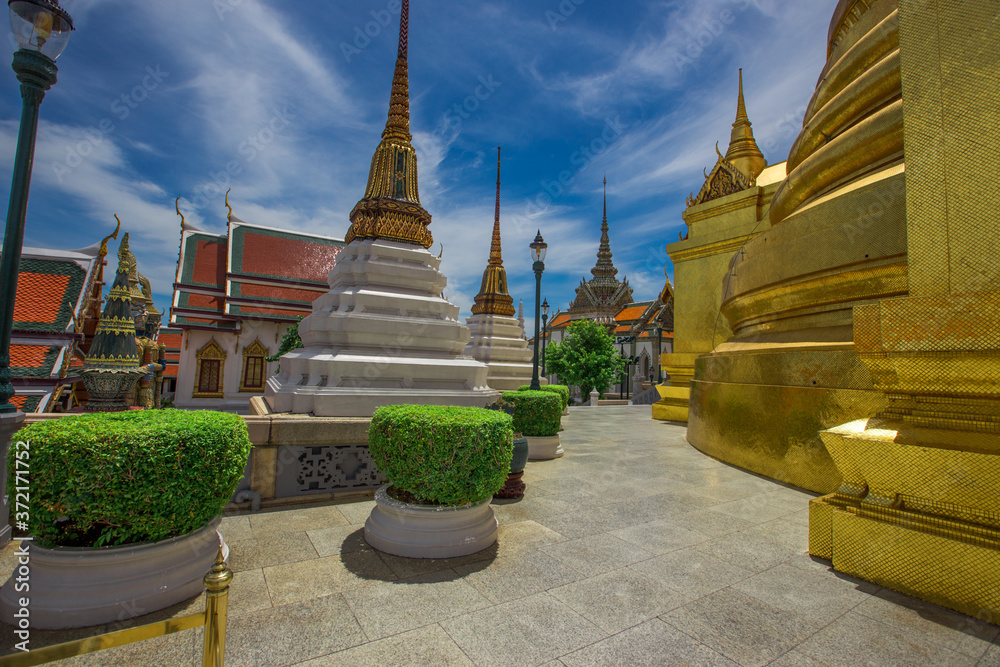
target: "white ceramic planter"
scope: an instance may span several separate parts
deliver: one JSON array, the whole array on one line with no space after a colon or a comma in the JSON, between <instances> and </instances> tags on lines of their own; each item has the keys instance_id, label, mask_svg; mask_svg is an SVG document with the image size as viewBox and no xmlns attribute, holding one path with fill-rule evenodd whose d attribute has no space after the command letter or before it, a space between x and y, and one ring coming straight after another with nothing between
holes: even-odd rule
<instances>
[{"instance_id":1,"label":"white ceramic planter","mask_svg":"<svg viewBox=\"0 0 1000 667\"><path fill-rule=\"evenodd\" d=\"M228 559L228 549L217 529L221 518L193 533L158 542L116 547L88 548L59 547L52 549L29 545L29 591L15 591L20 565L15 565L15 573L0 590L0 620L8 624L15 624L14 614L20 610L19 598L28 597L30 627L36 629L53 629L91 626L128 619L165 608L198 595L203 589L203 579L214 563L221 543L224 555Z\"/></svg>"},{"instance_id":2,"label":"white ceramic planter","mask_svg":"<svg viewBox=\"0 0 1000 667\"><path fill-rule=\"evenodd\" d=\"M548 437L527 437L529 445L529 460L549 460L561 457L565 454L561 445L559 434Z\"/></svg>"},{"instance_id":3,"label":"white ceramic planter","mask_svg":"<svg viewBox=\"0 0 1000 667\"><path fill-rule=\"evenodd\" d=\"M491 507L489 498L478 504L455 507L420 505L402 502L393 498L387 492L388 484L377 489L375 496L376 506L365 523L364 538L372 547L389 554L413 558L444 558L468 555L487 548L497 541L498 524Z\"/></svg>"}]
</instances>

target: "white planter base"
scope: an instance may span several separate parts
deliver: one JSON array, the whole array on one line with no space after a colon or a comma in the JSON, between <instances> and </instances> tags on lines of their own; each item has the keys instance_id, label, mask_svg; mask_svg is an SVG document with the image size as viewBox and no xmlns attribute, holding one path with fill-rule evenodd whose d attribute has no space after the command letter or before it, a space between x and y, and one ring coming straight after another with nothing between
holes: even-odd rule
<instances>
[{"instance_id":1,"label":"white planter base","mask_svg":"<svg viewBox=\"0 0 1000 667\"><path fill-rule=\"evenodd\" d=\"M529 445L529 460L549 460L561 457L565 454L561 445L559 434L548 437L527 437Z\"/></svg>"},{"instance_id":2,"label":"white planter base","mask_svg":"<svg viewBox=\"0 0 1000 667\"><path fill-rule=\"evenodd\" d=\"M413 558L447 558L472 554L487 548L497 542L498 524L490 505L491 497L481 503L456 508L418 505L398 501L387 494L388 484L377 489L375 496L376 505L366 522L364 532L365 539L374 549L394 555Z\"/></svg>"},{"instance_id":3,"label":"white planter base","mask_svg":"<svg viewBox=\"0 0 1000 667\"><path fill-rule=\"evenodd\" d=\"M228 549L217 530L221 519L217 518L207 526L193 533L155 543L91 549L64 547L49 549L29 545L29 592L15 591L15 581L19 575L20 564L16 566L14 574L0 590L0 621L17 626L19 621L14 615L20 611L20 598L27 596L30 627L34 629L55 629L91 626L128 619L160 610L196 596L203 590L203 579L214 563L221 543L224 555L228 558Z\"/></svg>"}]
</instances>

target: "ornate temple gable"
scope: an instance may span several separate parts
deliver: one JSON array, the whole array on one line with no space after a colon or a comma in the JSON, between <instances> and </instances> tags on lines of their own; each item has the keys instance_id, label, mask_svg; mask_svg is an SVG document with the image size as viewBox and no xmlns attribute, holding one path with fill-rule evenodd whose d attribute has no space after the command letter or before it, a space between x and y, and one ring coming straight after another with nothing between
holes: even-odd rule
<instances>
[{"instance_id":1,"label":"ornate temple gable","mask_svg":"<svg viewBox=\"0 0 1000 667\"><path fill-rule=\"evenodd\" d=\"M736 119L732 127L731 139L727 152L723 157L716 143L717 162L711 173L705 175L705 183L697 196L689 196L686 203L689 207L742 191L754 186L758 175L763 171L767 164L755 141L750 120L746 111L743 89L742 69L740 69L738 98Z\"/></svg>"},{"instance_id":2,"label":"ornate temple gable","mask_svg":"<svg viewBox=\"0 0 1000 667\"><path fill-rule=\"evenodd\" d=\"M731 163L726 160L720 153L716 164L711 173L706 175L706 181L697 196L689 196L686 202L688 207L693 206L724 197L753 187L755 180L750 179Z\"/></svg>"}]
</instances>

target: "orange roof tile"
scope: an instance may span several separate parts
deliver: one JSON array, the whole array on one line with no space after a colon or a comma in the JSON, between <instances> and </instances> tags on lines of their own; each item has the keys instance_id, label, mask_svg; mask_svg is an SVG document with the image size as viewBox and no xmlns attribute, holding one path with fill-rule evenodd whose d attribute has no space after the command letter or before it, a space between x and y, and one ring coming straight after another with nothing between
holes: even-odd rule
<instances>
[{"instance_id":1,"label":"orange roof tile","mask_svg":"<svg viewBox=\"0 0 1000 667\"><path fill-rule=\"evenodd\" d=\"M627 325L623 325L616 327L613 331L613 333L617 334L622 333L627 333L630 329L631 327Z\"/></svg>"},{"instance_id":2,"label":"orange roof tile","mask_svg":"<svg viewBox=\"0 0 1000 667\"><path fill-rule=\"evenodd\" d=\"M244 238L242 264L238 272L291 277L308 280L326 281L341 247L247 232ZM233 273L237 272L234 266Z\"/></svg>"},{"instance_id":3,"label":"orange roof tile","mask_svg":"<svg viewBox=\"0 0 1000 667\"><path fill-rule=\"evenodd\" d=\"M43 365L50 350L50 346L30 345L10 345L10 366L24 368L37 368Z\"/></svg>"},{"instance_id":4,"label":"orange roof tile","mask_svg":"<svg viewBox=\"0 0 1000 667\"><path fill-rule=\"evenodd\" d=\"M243 282L240 286L240 297L254 297L279 300L296 301L301 301L310 303L323 294L323 292L313 290L299 289L281 286L268 286Z\"/></svg>"},{"instance_id":5,"label":"orange roof tile","mask_svg":"<svg viewBox=\"0 0 1000 667\"><path fill-rule=\"evenodd\" d=\"M15 297L14 322L37 322L51 324L55 323L58 317L70 276L66 275L55 275L26 272L20 272Z\"/></svg>"},{"instance_id":6,"label":"orange roof tile","mask_svg":"<svg viewBox=\"0 0 1000 667\"><path fill-rule=\"evenodd\" d=\"M178 365L167 365L164 370L163 377L178 377Z\"/></svg>"},{"instance_id":7,"label":"orange roof tile","mask_svg":"<svg viewBox=\"0 0 1000 667\"><path fill-rule=\"evenodd\" d=\"M198 240L196 244L196 252L192 278L194 282L205 284L213 284L222 288L225 283L225 279L227 259L227 247L225 243Z\"/></svg>"},{"instance_id":8,"label":"orange roof tile","mask_svg":"<svg viewBox=\"0 0 1000 667\"><path fill-rule=\"evenodd\" d=\"M553 328L563 326L569 322L571 317L569 313L562 313L555 318L549 325L549 328Z\"/></svg>"},{"instance_id":9,"label":"orange roof tile","mask_svg":"<svg viewBox=\"0 0 1000 667\"><path fill-rule=\"evenodd\" d=\"M639 319L648 307L648 304L647 305L627 307L618 312L615 316L615 320L619 322L634 321Z\"/></svg>"},{"instance_id":10,"label":"orange roof tile","mask_svg":"<svg viewBox=\"0 0 1000 667\"><path fill-rule=\"evenodd\" d=\"M166 334L162 333L157 336L157 341L165 345L169 349L180 349L182 342L182 334Z\"/></svg>"},{"instance_id":11,"label":"orange roof tile","mask_svg":"<svg viewBox=\"0 0 1000 667\"><path fill-rule=\"evenodd\" d=\"M188 298L187 306L195 308L212 309L221 312L224 306L224 298L221 296L213 296L195 293L191 293Z\"/></svg>"},{"instance_id":12,"label":"orange roof tile","mask_svg":"<svg viewBox=\"0 0 1000 667\"><path fill-rule=\"evenodd\" d=\"M74 355L69 365L70 368L83 368L85 365L85 360L77 355Z\"/></svg>"},{"instance_id":13,"label":"orange roof tile","mask_svg":"<svg viewBox=\"0 0 1000 667\"><path fill-rule=\"evenodd\" d=\"M12 404L19 410L23 410L25 404L27 400L27 396L18 394L17 394L9 399L9 401Z\"/></svg>"},{"instance_id":14,"label":"orange roof tile","mask_svg":"<svg viewBox=\"0 0 1000 667\"><path fill-rule=\"evenodd\" d=\"M278 315L297 317L305 315L306 313L300 310L291 310L279 308L259 307L243 306L241 308L241 312L247 314Z\"/></svg>"}]
</instances>

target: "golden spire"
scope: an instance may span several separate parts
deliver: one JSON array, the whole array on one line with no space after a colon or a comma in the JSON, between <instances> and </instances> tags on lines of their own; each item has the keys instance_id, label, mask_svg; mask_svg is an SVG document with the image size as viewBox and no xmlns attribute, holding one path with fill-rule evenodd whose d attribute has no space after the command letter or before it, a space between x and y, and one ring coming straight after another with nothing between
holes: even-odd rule
<instances>
[{"instance_id":1,"label":"golden spire","mask_svg":"<svg viewBox=\"0 0 1000 667\"><path fill-rule=\"evenodd\" d=\"M480 291L471 310L472 314L492 314L512 317L515 313L512 297L508 294L506 273L502 261L500 225L500 159L501 147L498 148L497 183L496 196L495 215L490 256L487 268L484 272Z\"/></svg>"},{"instance_id":2,"label":"golden spire","mask_svg":"<svg viewBox=\"0 0 1000 667\"><path fill-rule=\"evenodd\" d=\"M753 181L767 165L767 163L757 145L753 135L752 126L746 111L743 89L742 69L739 69L739 93L736 120L733 125L731 141L725 158Z\"/></svg>"},{"instance_id":3,"label":"golden spire","mask_svg":"<svg viewBox=\"0 0 1000 667\"><path fill-rule=\"evenodd\" d=\"M408 34L409 0L402 0L399 45L386 126L372 160L366 192L350 214L351 225L344 240L349 243L355 239L379 239L402 242L428 248L434 243L428 227L432 217L419 203L416 154L410 142L412 138L409 129L408 58Z\"/></svg>"}]
</instances>

